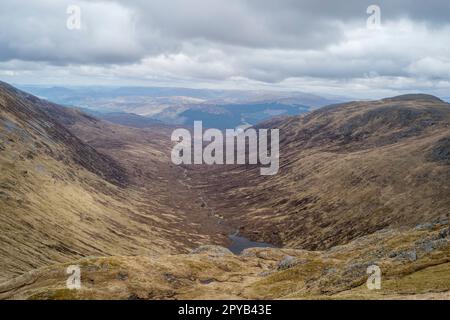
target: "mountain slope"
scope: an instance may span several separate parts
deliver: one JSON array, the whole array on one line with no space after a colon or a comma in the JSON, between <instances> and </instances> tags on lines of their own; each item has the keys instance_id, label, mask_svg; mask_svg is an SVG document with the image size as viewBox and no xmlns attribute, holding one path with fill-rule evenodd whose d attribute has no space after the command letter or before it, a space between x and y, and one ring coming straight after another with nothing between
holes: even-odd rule
<instances>
[{"instance_id":1,"label":"mountain slope","mask_svg":"<svg viewBox=\"0 0 450 320\"><path fill-rule=\"evenodd\" d=\"M370 102L359 102L330 106L299 117L275 119L260 126L279 128L281 135L281 165L279 174L271 177L259 176L259 168L250 166L176 167L170 161L170 128L157 126L143 129L115 125L39 99L0 82L0 299L81 299L280 298L297 299L396 298L449 298L450 284L446 276L450 269L449 175L450 137L450 106L434 97L422 95L410 95ZM279 248L251 248L236 256L225 248L203 244L228 244L226 236L237 229L249 238L278 244ZM366 288L367 268L371 264L382 268L382 290L372 291ZM81 267L82 287L79 291L66 289L67 267L75 264Z\"/></svg>"},{"instance_id":2,"label":"mountain slope","mask_svg":"<svg viewBox=\"0 0 450 320\"><path fill-rule=\"evenodd\" d=\"M209 226L207 213L178 180L177 176L182 174L181 168L172 168L169 157L170 143L169 136L159 129L144 131L113 125L33 97L0 82L0 198L1 202L0 219L0 281L39 267L92 255L151 254L162 252L183 252L202 243L213 243L221 240L220 235L212 240L210 236L218 231L204 233ZM76 137L73 133L78 129L84 133ZM216 226L215 220L210 224Z\"/></svg>"},{"instance_id":3,"label":"mountain slope","mask_svg":"<svg viewBox=\"0 0 450 320\"><path fill-rule=\"evenodd\" d=\"M325 251L312 251L270 248L251 248L236 256L225 248L210 246L202 247L188 254L150 256L90 257L70 262L81 268L81 290L69 290L66 286L68 264L58 264L32 271L0 285L0 299L283 299L450 299L450 226L447 220L447 225L440 223L431 224L428 228L399 230L387 229ZM381 290L369 290L366 285L367 277L367 266L377 265L382 271Z\"/></svg>"},{"instance_id":4,"label":"mountain slope","mask_svg":"<svg viewBox=\"0 0 450 320\"><path fill-rule=\"evenodd\" d=\"M280 128L280 170L277 175L269 177L259 176L259 168L227 167L206 168L209 174L195 170L189 171L194 179L203 179L206 189L206 195L212 206L250 238L295 247L311 249L325 249L377 231L386 227L412 226L442 217L448 219L450 212L450 168L449 164L450 130L450 105L434 97L423 95L409 95L379 101L367 102L356 102L326 107L303 116L274 120L260 126Z\"/></svg>"}]
</instances>

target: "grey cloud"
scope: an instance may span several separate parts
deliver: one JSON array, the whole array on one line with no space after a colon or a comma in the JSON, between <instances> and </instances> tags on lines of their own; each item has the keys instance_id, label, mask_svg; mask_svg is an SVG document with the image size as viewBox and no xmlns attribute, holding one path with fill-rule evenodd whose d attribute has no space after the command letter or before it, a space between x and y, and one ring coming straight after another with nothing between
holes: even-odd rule
<instances>
[{"instance_id":1,"label":"grey cloud","mask_svg":"<svg viewBox=\"0 0 450 320\"><path fill-rule=\"evenodd\" d=\"M42 0L44 1L3 0L0 5L0 59L5 60L10 59L37 60L60 64L65 63L121 63L137 61L146 55L179 52L184 42L203 40L216 44L262 48L319 49L338 42L342 39L345 24L351 21L356 21L363 26L366 18L365 10L372 0L347 0L344 5L341 1L293 0L278 1L266 0L231 0L227 1L211 0L194 0L190 1L176 0L158 0L146 1L142 0L86 1L70 0L56 1ZM450 3L446 1L379 1L384 19L394 19L404 15L431 23L449 22ZM83 30L71 32L65 28L66 9L69 4L79 4L82 9Z\"/></svg>"},{"instance_id":2,"label":"grey cloud","mask_svg":"<svg viewBox=\"0 0 450 320\"><path fill-rule=\"evenodd\" d=\"M97 2L75 1L43 1L5 0L0 5L0 57L3 61L15 59L33 61L42 61L62 65L69 63L115 63L136 61L146 52L139 43L132 27L132 12L117 4ZM82 8L82 29L73 31L66 28L66 23L68 16L66 12L67 6L73 3L78 3Z\"/></svg>"},{"instance_id":3,"label":"grey cloud","mask_svg":"<svg viewBox=\"0 0 450 320\"><path fill-rule=\"evenodd\" d=\"M446 80L449 76L450 45L447 38L450 31L450 1L399 1L348 0L344 1L292 0L230 0L226 1L212 0L115 0L91 1L73 0L51 1L2 0L0 6L0 75L22 74L28 76L51 73L74 78L79 77L106 79L159 79L189 82L232 82L236 79L246 79L250 82L283 83L292 79L317 79L324 83L347 82L353 79L363 79L367 86L380 84L375 79L407 79L431 79ZM383 31L371 33L365 29L367 7L374 2L381 7ZM82 31L70 31L65 28L68 4L79 4L82 10ZM417 81L404 81L400 85L417 85Z\"/></svg>"}]
</instances>

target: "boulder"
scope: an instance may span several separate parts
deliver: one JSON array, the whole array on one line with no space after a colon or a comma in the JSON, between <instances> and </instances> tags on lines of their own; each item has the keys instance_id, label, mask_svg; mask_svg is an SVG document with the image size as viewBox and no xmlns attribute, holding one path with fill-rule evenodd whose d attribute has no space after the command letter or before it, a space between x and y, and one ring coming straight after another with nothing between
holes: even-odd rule
<instances>
[{"instance_id":1,"label":"boulder","mask_svg":"<svg viewBox=\"0 0 450 320\"><path fill-rule=\"evenodd\" d=\"M297 265L298 264L298 260L294 257L290 256L285 256L278 264L277 270L285 270L293 267Z\"/></svg>"},{"instance_id":2,"label":"boulder","mask_svg":"<svg viewBox=\"0 0 450 320\"><path fill-rule=\"evenodd\" d=\"M416 249L410 249L412 250L408 250L397 252L392 253L388 256L391 258L393 258L397 260L407 260L411 262L413 262L417 260L417 254Z\"/></svg>"},{"instance_id":3,"label":"boulder","mask_svg":"<svg viewBox=\"0 0 450 320\"><path fill-rule=\"evenodd\" d=\"M415 227L414 229L419 231L430 230L432 229L434 225L431 223L423 223L425 224L420 224Z\"/></svg>"},{"instance_id":4,"label":"boulder","mask_svg":"<svg viewBox=\"0 0 450 320\"><path fill-rule=\"evenodd\" d=\"M439 237L442 238L450 238L450 227L445 229L444 229L439 232Z\"/></svg>"},{"instance_id":5,"label":"boulder","mask_svg":"<svg viewBox=\"0 0 450 320\"><path fill-rule=\"evenodd\" d=\"M190 253L195 254L206 254L217 257L229 255L234 255L230 250L224 247L215 245L204 245L195 249Z\"/></svg>"}]
</instances>

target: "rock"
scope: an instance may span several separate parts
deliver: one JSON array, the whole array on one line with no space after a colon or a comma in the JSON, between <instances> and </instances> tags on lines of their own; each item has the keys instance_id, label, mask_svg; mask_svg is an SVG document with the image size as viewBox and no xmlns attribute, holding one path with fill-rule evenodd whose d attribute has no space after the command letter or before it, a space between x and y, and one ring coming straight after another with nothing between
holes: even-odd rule
<instances>
[{"instance_id":1,"label":"rock","mask_svg":"<svg viewBox=\"0 0 450 320\"><path fill-rule=\"evenodd\" d=\"M123 281L127 280L128 278L128 273L124 272L125 271L120 271L117 275L117 279Z\"/></svg>"},{"instance_id":2,"label":"rock","mask_svg":"<svg viewBox=\"0 0 450 320\"><path fill-rule=\"evenodd\" d=\"M441 217L429 223L425 223L417 225L417 226L413 229L421 231L424 230L432 230L433 228L443 226L449 224L449 219L445 217Z\"/></svg>"},{"instance_id":3,"label":"rock","mask_svg":"<svg viewBox=\"0 0 450 320\"><path fill-rule=\"evenodd\" d=\"M417 250L422 251L425 253L429 253L434 250L433 243L431 240L424 240L421 242L417 243Z\"/></svg>"},{"instance_id":4,"label":"rock","mask_svg":"<svg viewBox=\"0 0 450 320\"><path fill-rule=\"evenodd\" d=\"M433 237L429 239L426 239L419 241L416 242L416 247L417 251L421 254L426 254L431 252L434 250L439 249L448 245L449 241L450 233L450 227L440 231L438 235Z\"/></svg>"},{"instance_id":5,"label":"rock","mask_svg":"<svg viewBox=\"0 0 450 320\"><path fill-rule=\"evenodd\" d=\"M210 255L213 256L219 257L229 255L234 255L230 250L224 247L213 245L204 245L195 249L190 253L195 254L200 254L205 253Z\"/></svg>"},{"instance_id":6,"label":"rock","mask_svg":"<svg viewBox=\"0 0 450 320\"><path fill-rule=\"evenodd\" d=\"M417 260L417 254L415 249L414 249L410 251L409 251L406 253L408 258L411 262L413 262Z\"/></svg>"},{"instance_id":7,"label":"rock","mask_svg":"<svg viewBox=\"0 0 450 320\"><path fill-rule=\"evenodd\" d=\"M417 260L417 254L416 249L410 249L412 250L407 250L394 253L390 254L389 256L390 258L394 258L397 260L408 260L411 262L413 262Z\"/></svg>"},{"instance_id":8,"label":"rock","mask_svg":"<svg viewBox=\"0 0 450 320\"><path fill-rule=\"evenodd\" d=\"M448 246L450 241L447 239L439 239L434 242L434 248L437 249L438 249Z\"/></svg>"},{"instance_id":9,"label":"rock","mask_svg":"<svg viewBox=\"0 0 450 320\"><path fill-rule=\"evenodd\" d=\"M176 276L172 274L168 273L164 273L163 275L166 281L170 283L173 283L177 281L178 280Z\"/></svg>"},{"instance_id":10,"label":"rock","mask_svg":"<svg viewBox=\"0 0 450 320\"><path fill-rule=\"evenodd\" d=\"M258 276L263 277L265 277L270 275L274 272L272 271L264 271L260 273L259 272Z\"/></svg>"},{"instance_id":11,"label":"rock","mask_svg":"<svg viewBox=\"0 0 450 320\"><path fill-rule=\"evenodd\" d=\"M291 256L285 256L278 264L277 270L285 270L293 267L297 265L298 264L298 260L295 258Z\"/></svg>"},{"instance_id":12,"label":"rock","mask_svg":"<svg viewBox=\"0 0 450 320\"><path fill-rule=\"evenodd\" d=\"M450 238L450 227L445 229L444 229L439 232L439 237L443 239L444 238Z\"/></svg>"},{"instance_id":13,"label":"rock","mask_svg":"<svg viewBox=\"0 0 450 320\"><path fill-rule=\"evenodd\" d=\"M248 248L243 250L239 255L243 257L256 257L265 260L276 260L280 259L280 257L276 257L278 256L272 252L271 248L267 248L261 247L262 248L254 247L252 248ZM283 256L282 254L280 255L279 253L279 256Z\"/></svg>"},{"instance_id":14,"label":"rock","mask_svg":"<svg viewBox=\"0 0 450 320\"><path fill-rule=\"evenodd\" d=\"M141 297L136 294L133 293L129 295L127 299L130 300L143 300L145 299Z\"/></svg>"},{"instance_id":15,"label":"rock","mask_svg":"<svg viewBox=\"0 0 450 320\"><path fill-rule=\"evenodd\" d=\"M433 228L433 224L431 223L423 223L425 224L420 224L415 227L414 229L417 230L421 231L426 230L431 230Z\"/></svg>"},{"instance_id":16,"label":"rock","mask_svg":"<svg viewBox=\"0 0 450 320\"><path fill-rule=\"evenodd\" d=\"M253 249L255 248L246 248L248 249L244 249L240 254L240 256L245 257L255 257L257 256L257 252Z\"/></svg>"},{"instance_id":17,"label":"rock","mask_svg":"<svg viewBox=\"0 0 450 320\"><path fill-rule=\"evenodd\" d=\"M334 267L328 267L323 270L323 275L325 275L336 274L338 270Z\"/></svg>"},{"instance_id":18,"label":"rock","mask_svg":"<svg viewBox=\"0 0 450 320\"><path fill-rule=\"evenodd\" d=\"M440 161L448 165L450 165L450 137L447 137L440 140L436 143L428 157L431 161Z\"/></svg>"},{"instance_id":19,"label":"rock","mask_svg":"<svg viewBox=\"0 0 450 320\"><path fill-rule=\"evenodd\" d=\"M434 226L437 227L443 226L449 224L449 222L448 218L444 217L441 217L437 218L437 219L433 221Z\"/></svg>"},{"instance_id":20,"label":"rock","mask_svg":"<svg viewBox=\"0 0 450 320\"><path fill-rule=\"evenodd\" d=\"M211 283L215 281L215 279L209 278L208 279L204 279L202 280L201 278L200 283L206 285Z\"/></svg>"},{"instance_id":21,"label":"rock","mask_svg":"<svg viewBox=\"0 0 450 320\"><path fill-rule=\"evenodd\" d=\"M352 279L359 278L366 275L368 264L366 263L360 263L356 262L358 263L353 263L349 265L344 269L343 274L343 278L346 279Z\"/></svg>"}]
</instances>

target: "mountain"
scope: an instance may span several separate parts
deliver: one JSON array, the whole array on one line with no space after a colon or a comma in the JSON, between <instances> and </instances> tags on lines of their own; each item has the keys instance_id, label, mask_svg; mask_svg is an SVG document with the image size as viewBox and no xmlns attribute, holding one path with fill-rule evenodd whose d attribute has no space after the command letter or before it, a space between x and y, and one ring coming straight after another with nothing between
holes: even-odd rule
<instances>
[{"instance_id":1,"label":"mountain","mask_svg":"<svg viewBox=\"0 0 450 320\"><path fill-rule=\"evenodd\" d=\"M54 86L21 85L17 87L36 96L65 105L70 104L79 106L92 100L115 99L128 97L133 98L145 97L150 98L179 98L186 97L198 102L203 101L214 101L214 104L238 103L267 101L272 102L278 101L288 104L304 104L310 106L323 106L331 103L337 100L344 101L345 97L335 97L327 98L303 92L289 91L239 90L195 89L178 87L139 87L75 86L68 87Z\"/></svg>"},{"instance_id":2,"label":"mountain","mask_svg":"<svg viewBox=\"0 0 450 320\"><path fill-rule=\"evenodd\" d=\"M97 112L86 109L80 109L85 113L93 116L99 119L107 121L112 123L130 127L137 128L146 128L153 127L157 125L161 126L165 125L161 121L154 119L137 115L132 113L118 112L107 112L105 113L101 112Z\"/></svg>"},{"instance_id":3,"label":"mountain","mask_svg":"<svg viewBox=\"0 0 450 320\"><path fill-rule=\"evenodd\" d=\"M21 86L23 89L43 98L63 105L80 107L97 116L115 123L143 127L147 126L146 122L153 120L159 121L170 125L178 125L193 126L193 119L203 121L205 127L211 127L223 129L227 128L231 129L244 124L252 125L275 116L288 116L301 114L312 109L343 100L343 98L325 98L311 94L300 92L285 92L250 90L220 90L204 89L141 87L73 87L69 88L59 87ZM132 114L126 120L124 113ZM138 119L137 115L143 117Z\"/></svg>"},{"instance_id":4,"label":"mountain","mask_svg":"<svg viewBox=\"0 0 450 320\"><path fill-rule=\"evenodd\" d=\"M181 125L192 126L195 121L202 121L205 128L230 129L246 124L253 125L276 116L288 116L297 115L308 111L309 107L298 105L289 105L278 103L256 103L229 105L211 106L210 107L202 106L192 107L182 112L177 115L178 119L173 120ZM166 119L163 114L157 114L155 118ZM172 108L168 108L164 114L168 111L170 112Z\"/></svg>"},{"instance_id":5,"label":"mountain","mask_svg":"<svg viewBox=\"0 0 450 320\"><path fill-rule=\"evenodd\" d=\"M260 176L258 168L227 167L223 166L206 168L207 174L204 170L192 171L193 179L203 179L211 203L227 219L252 239L308 249L326 249L388 227L412 226L429 222L440 217L448 219L450 204L450 105L435 97L424 95L409 95L369 102L353 102L325 107L302 116L273 120L259 126L280 128L280 172L272 177Z\"/></svg>"},{"instance_id":6,"label":"mountain","mask_svg":"<svg viewBox=\"0 0 450 320\"><path fill-rule=\"evenodd\" d=\"M220 235L214 239L209 236L213 231L203 232L209 227L206 209L200 207L177 179L182 172L182 168L174 168L170 161L170 135L163 126L142 130L119 126L99 120L75 110L62 107L22 92L4 83L0 83L0 190L1 208L0 223L2 248L0 252L0 281L42 266L88 256L139 254L150 255L163 252L183 252L205 242L221 241Z\"/></svg>"},{"instance_id":7,"label":"mountain","mask_svg":"<svg viewBox=\"0 0 450 320\"><path fill-rule=\"evenodd\" d=\"M332 105L298 116L272 118L256 127L280 128L280 170L276 176L260 176L257 166L174 166L170 160L172 127L155 124L145 128L133 128L104 121L75 109L63 107L31 95L0 82L0 299L334 299L450 299L450 196L450 105L435 97L424 95L407 95L375 101L355 102ZM232 247L229 235L270 243L272 248L254 247L235 254L225 247ZM71 265L80 266L82 286L78 291L66 288L67 268ZM381 290L369 290L366 285L368 268L376 266L383 272Z\"/></svg>"}]
</instances>

